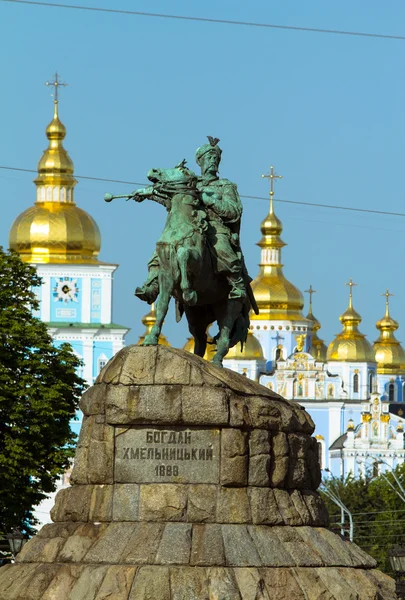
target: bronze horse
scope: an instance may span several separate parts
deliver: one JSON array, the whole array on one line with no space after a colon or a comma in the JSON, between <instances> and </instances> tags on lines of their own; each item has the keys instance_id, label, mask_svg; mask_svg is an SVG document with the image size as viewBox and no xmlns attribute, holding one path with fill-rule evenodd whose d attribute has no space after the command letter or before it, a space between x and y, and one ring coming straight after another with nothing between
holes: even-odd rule
<instances>
[{"instance_id":1,"label":"bronze horse","mask_svg":"<svg viewBox=\"0 0 405 600\"><path fill-rule=\"evenodd\" d=\"M185 312L188 323L189 330L195 341L194 353L204 357L207 343L207 328L216 320L220 332L214 337L217 349L212 362L220 366L229 349L239 342L243 345L246 340L249 327L249 312L252 302L248 299L228 299L230 288L225 278L217 274L214 269L212 253L216 249L208 247L205 233L210 225L197 188L197 176L185 166L185 161L170 169L151 169L148 173L148 178L153 185L136 191L131 197L138 202L149 199L164 205L168 211L167 221L156 247L160 267L158 276L159 286L159 294L156 304L156 322L150 333L145 339L143 345L157 345L164 319L167 313L171 297L176 299L178 321ZM112 197L105 198L108 202Z\"/></svg>"}]
</instances>

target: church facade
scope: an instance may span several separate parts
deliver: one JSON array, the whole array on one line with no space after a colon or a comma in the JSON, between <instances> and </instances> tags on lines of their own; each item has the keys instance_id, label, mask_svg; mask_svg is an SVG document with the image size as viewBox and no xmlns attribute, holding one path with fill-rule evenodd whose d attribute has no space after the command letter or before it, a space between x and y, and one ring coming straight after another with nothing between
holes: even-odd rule
<instances>
[{"instance_id":1,"label":"church facade","mask_svg":"<svg viewBox=\"0 0 405 600\"><path fill-rule=\"evenodd\" d=\"M92 385L100 370L116 352L124 346L127 328L113 323L112 314L113 275L118 265L103 262L98 259L101 243L99 228L93 218L75 203L75 188L77 181L74 176L74 165L63 145L66 129L59 117L58 100L54 100L54 117L45 130L49 143L38 164L38 175L34 182L36 186L36 199L34 204L17 217L11 228L9 244L10 248L18 252L22 260L33 265L42 279L42 285L35 290L41 305L36 316L46 323L56 345L68 342L84 363L80 373L88 385ZM80 426L80 421L73 424L76 431Z\"/></svg>"},{"instance_id":2,"label":"church facade","mask_svg":"<svg viewBox=\"0 0 405 600\"><path fill-rule=\"evenodd\" d=\"M22 260L34 266L42 280L42 285L34 290L38 298L40 307L36 316L46 323L55 344L69 343L75 353L83 362L79 373L88 385L92 385L99 372L112 356L125 345L126 327L112 322L113 275L118 265L100 261L98 257L101 245L100 231L94 219L75 203L75 188L74 165L63 145L66 129L59 117L57 87L60 83L56 76L55 85L54 115L45 132L49 143L38 164L38 175L34 182L36 186L35 203L16 218L10 230L9 247L19 253ZM54 493L37 508L36 515L42 525L50 521L49 512L54 502ZM71 422L72 429L78 434L81 426L81 411L78 411L76 419ZM69 472L61 478L59 488L69 485Z\"/></svg>"},{"instance_id":3,"label":"church facade","mask_svg":"<svg viewBox=\"0 0 405 600\"><path fill-rule=\"evenodd\" d=\"M374 474L394 467L405 459L402 410L394 408L405 400L405 352L394 333L399 326L389 313L389 291L386 292L385 316L375 324L381 334L373 345L359 329L362 318L353 305L353 280L348 281L349 293L348 307L340 317L342 330L328 346L318 336L321 325L313 314L312 297L314 291L311 285L307 291L310 299L308 315L303 314L304 302L302 294L284 275L281 252L285 244L281 238L282 224L274 212L273 199L273 180L277 177L271 169L270 211L261 225L262 237L258 244L261 249L259 272L252 285L259 309L259 315L252 314L248 342L242 352L239 347L233 348L224 360L224 366L256 380L286 398L300 403L311 415L316 425L315 434L318 440L321 463L326 477L331 473L335 476L364 473L371 470Z\"/></svg>"}]
</instances>

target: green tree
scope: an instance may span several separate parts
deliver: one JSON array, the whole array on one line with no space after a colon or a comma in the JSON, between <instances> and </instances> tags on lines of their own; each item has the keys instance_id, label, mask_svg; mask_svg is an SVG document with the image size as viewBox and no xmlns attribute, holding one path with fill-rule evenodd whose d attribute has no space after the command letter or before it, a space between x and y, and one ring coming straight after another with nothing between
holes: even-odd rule
<instances>
[{"instance_id":1,"label":"green tree","mask_svg":"<svg viewBox=\"0 0 405 600\"><path fill-rule=\"evenodd\" d=\"M324 482L324 486L339 497L352 514L354 523L354 542L377 560L379 568L390 574L390 566L387 554L388 550L396 545L405 546L405 503L401 496L401 491L396 481L393 473L388 470L378 476L373 476L371 467L365 477L355 478L350 474L345 480L333 478ZM331 518L331 527L336 531L340 531L340 509L324 494L323 496ZM405 463L401 463L393 472L405 489Z\"/></svg>"},{"instance_id":2,"label":"green tree","mask_svg":"<svg viewBox=\"0 0 405 600\"><path fill-rule=\"evenodd\" d=\"M70 421L74 416L80 396L84 388L84 382L76 373L81 363L68 344L55 347L44 323L32 315L40 307L33 289L42 283L34 268L22 262L15 252L5 252L0 246L0 533L6 533L17 527L31 534L36 522L33 515L33 508L50 492L54 491L57 478L67 468L74 453L75 434L70 430Z\"/></svg>"}]
</instances>

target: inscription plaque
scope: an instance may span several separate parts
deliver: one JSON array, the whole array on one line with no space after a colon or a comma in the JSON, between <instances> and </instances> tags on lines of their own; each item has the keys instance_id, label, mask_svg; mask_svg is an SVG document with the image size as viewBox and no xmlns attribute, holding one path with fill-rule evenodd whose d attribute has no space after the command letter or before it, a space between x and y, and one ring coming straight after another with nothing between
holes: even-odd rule
<instances>
[{"instance_id":1,"label":"inscription plaque","mask_svg":"<svg viewBox=\"0 0 405 600\"><path fill-rule=\"evenodd\" d=\"M190 483L219 483L219 445L220 433L218 429L199 429L165 428L130 428L116 435L115 456L115 481L131 483L162 483L167 482Z\"/></svg>"}]
</instances>

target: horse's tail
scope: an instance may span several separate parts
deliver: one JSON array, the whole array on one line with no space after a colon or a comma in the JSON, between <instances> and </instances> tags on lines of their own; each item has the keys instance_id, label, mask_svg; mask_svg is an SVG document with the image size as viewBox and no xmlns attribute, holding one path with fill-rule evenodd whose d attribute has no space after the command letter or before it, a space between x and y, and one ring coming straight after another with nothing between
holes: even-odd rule
<instances>
[{"instance_id":1,"label":"horse's tail","mask_svg":"<svg viewBox=\"0 0 405 600\"><path fill-rule=\"evenodd\" d=\"M231 331L229 347L233 347L240 342L242 351L247 338L248 333L250 324L249 316L249 312L244 305L242 310L235 321L235 322Z\"/></svg>"}]
</instances>

